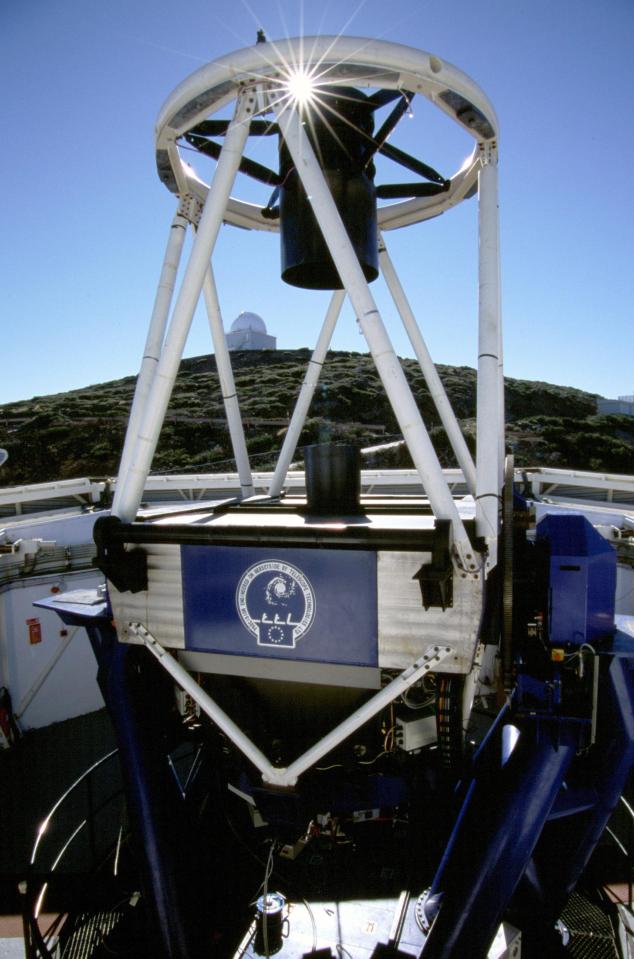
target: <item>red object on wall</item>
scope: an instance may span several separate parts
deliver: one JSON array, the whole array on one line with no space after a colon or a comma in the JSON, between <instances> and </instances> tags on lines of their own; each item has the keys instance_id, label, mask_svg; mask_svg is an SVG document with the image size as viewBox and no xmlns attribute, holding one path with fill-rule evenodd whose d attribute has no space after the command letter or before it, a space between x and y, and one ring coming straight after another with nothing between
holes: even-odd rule
<instances>
[{"instance_id":1,"label":"red object on wall","mask_svg":"<svg viewBox=\"0 0 634 959\"><path fill-rule=\"evenodd\" d=\"M42 634L40 621L36 618L26 619L26 623L28 627L29 635L29 643L32 645L40 643L42 640Z\"/></svg>"}]
</instances>

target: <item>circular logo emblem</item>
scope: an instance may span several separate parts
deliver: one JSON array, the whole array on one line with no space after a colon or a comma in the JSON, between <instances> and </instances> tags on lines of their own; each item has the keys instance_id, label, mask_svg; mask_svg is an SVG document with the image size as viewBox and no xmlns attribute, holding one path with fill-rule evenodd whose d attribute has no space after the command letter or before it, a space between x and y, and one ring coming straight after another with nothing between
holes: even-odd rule
<instances>
[{"instance_id":1,"label":"circular logo emblem","mask_svg":"<svg viewBox=\"0 0 634 959\"><path fill-rule=\"evenodd\" d=\"M311 627L315 613L315 598L313 589L307 577L293 565L276 560L266 560L251 566L241 577L236 592L236 605L240 618L244 625L256 638L259 646L294 648L298 640Z\"/></svg>"}]
</instances>

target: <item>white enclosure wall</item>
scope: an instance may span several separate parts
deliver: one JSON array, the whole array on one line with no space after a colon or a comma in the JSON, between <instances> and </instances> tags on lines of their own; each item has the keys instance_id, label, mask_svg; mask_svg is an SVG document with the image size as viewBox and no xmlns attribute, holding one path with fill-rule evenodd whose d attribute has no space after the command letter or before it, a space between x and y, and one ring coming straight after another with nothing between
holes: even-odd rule
<instances>
[{"instance_id":1,"label":"white enclosure wall","mask_svg":"<svg viewBox=\"0 0 634 959\"><path fill-rule=\"evenodd\" d=\"M9 689L15 714L22 730L44 726L99 709L104 705L96 680L97 665L85 630L65 626L56 613L32 605L37 599L50 598L54 591L66 592L77 589L96 588L104 579L99 571L83 571L71 573L50 575L14 582L0 591L0 683ZM28 620L35 620L40 626L41 642L32 643Z\"/></svg>"}]
</instances>

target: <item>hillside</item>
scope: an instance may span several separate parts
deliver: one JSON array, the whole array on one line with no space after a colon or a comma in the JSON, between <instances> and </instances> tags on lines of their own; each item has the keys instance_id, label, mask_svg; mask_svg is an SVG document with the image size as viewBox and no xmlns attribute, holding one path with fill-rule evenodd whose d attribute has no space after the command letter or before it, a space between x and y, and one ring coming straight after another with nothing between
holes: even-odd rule
<instances>
[{"instance_id":1,"label":"hillside","mask_svg":"<svg viewBox=\"0 0 634 959\"><path fill-rule=\"evenodd\" d=\"M0 406L0 446L7 449L10 457L0 474L0 484L6 486L82 476L101 477L115 475L136 378L129 377L61 394L40 397ZM634 417L597 415L596 396L576 389L539 382L506 379L507 449L515 454L516 465L564 467L607 472L634 474ZM214 355L183 360L152 470L157 471L230 471L234 469L218 381ZM301 440L301 445L328 440L348 440L367 447L399 437L398 428L369 355L335 351L329 355ZM239 353L232 354L236 384L254 469L270 469L280 444L310 355L308 350ZM472 450L475 446L475 421L476 373L470 367L439 366L439 372ZM404 359L405 371L444 466L455 464L417 362ZM384 466L411 466L406 451L398 450L381 461Z\"/></svg>"}]
</instances>

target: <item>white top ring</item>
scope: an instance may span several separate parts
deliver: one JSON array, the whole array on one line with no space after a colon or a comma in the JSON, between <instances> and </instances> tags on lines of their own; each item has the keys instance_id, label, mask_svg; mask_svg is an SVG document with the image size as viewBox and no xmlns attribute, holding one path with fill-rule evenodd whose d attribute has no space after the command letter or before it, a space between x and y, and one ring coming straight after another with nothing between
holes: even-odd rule
<instances>
[{"instance_id":1,"label":"white top ring","mask_svg":"<svg viewBox=\"0 0 634 959\"><path fill-rule=\"evenodd\" d=\"M476 141L475 149L450 179L449 190L435 196L404 200L381 207L378 211L379 227L385 231L437 216L473 193L481 163L481 146L498 140L498 124L494 109L483 91L465 74L453 66L428 53L399 44L361 38L324 36L298 38L258 44L225 56L197 70L175 89L160 111L156 127L156 158L160 178L171 191L182 196L190 194L204 202L208 187L180 156L177 140L201 122L226 107L246 84L279 82L289 70L318 71L321 83L411 91L424 96L471 134ZM237 226L277 232L279 222L262 217L262 207L231 197L224 220Z\"/></svg>"}]
</instances>

